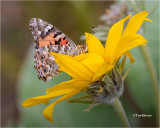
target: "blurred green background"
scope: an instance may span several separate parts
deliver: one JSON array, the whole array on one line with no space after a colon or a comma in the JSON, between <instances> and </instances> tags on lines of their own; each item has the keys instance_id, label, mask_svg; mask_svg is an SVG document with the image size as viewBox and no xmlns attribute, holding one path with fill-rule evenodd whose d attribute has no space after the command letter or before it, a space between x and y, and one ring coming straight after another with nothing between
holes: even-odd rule
<instances>
[{"instance_id":1,"label":"blurred green background","mask_svg":"<svg viewBox=\"0 0 160 128\"><path fill-rule=\"evenodd\" d=\"M84 34L84 32L90 32L93 25L98 25L103 23L98 19L112 3L113 5L115 1L75 1L77 2L69 1L51 1L45 2L41 1L19 2L3 1L1 4L1 39L1 84L1 126L20 127L48 127L50 126L61 127L65 126L70 127L114 127L123 126L112 106L98 106L94 108L89 112L84 112L84 109L88 106L83 104L71 104L64 101L55 106L53 117L55 123L53 124L46 120L43 116L43 111L46 106L42 104L28 108L24 108L20 105L28 98L45 94L45 89L64 81L71 79L67 74L63 73L53 78L47 84L38 79L36 70L33 68L34 62L33 57L35 50L34 51L33 39L28 26L30 19L34 17L42 19L52 24L58 28L74 41L77 44L83 44L86 42L80 40L80 36ZM134 64L129 64L126 66L133 66L126 81L126 87L123 95L121 98L125 110L131 126L153 126L151 127L157 126L156 121L156 115L153 91L151 85L152 84L143 58L138 47L130 51L136 60ZM146 31L144 36L148 41L148 45L158 77L159 71L159 11L159 4L154 12L149 17L154 23L146 22ZM149 13L154 5L159 3L156 1L146 1L146 9ZM153 116L149 118L136 118L132 116L136 113L139 114L149 114Z\"/></svg>"}]
</instances>

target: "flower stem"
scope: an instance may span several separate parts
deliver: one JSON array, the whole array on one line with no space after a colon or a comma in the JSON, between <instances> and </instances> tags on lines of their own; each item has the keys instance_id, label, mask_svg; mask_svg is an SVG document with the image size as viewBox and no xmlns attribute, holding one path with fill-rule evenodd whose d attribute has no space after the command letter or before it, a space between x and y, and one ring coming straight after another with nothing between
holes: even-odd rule
<instances>
[{"instance_id":1,"label":"flower stem","mask_svg":"<svg viewBox=\"0 0 160 128\"><path fill-rule=\"evenodd\" d=\"M140 46L140 50L146 63L147 67L148 70L152 81L152 86L154 93L155 100L156 106L156 111L158 114L156 115L159 115L159 103L160 105L159 100L159 93L158 82L158 78L157 78L155 70L153 64L151 56L147 46ZM137 6L136 5L135 0L132 0L132 5L134 9L135 12L138 12ZM142 6L142 8L144 11L145 9L146 11L145 6ZM143 26L143 30L145 30L145 26ZM156 9L156 6L154 6L153 9L153 11L155 7ZM144 4L144 2L142 3Z\"/></svg>"},{"instance_id":2,"label":"flower stem","mask_svg":"<svg viewBox=\"0 0 160 128\"><path fill-rule=\"evenodd\" d=\"M119 116L121 120L125 127L130 127L128 120L122 105L120 101L119 102L119 98L116 98L113 104L113 106L115 110Z\"/></svg>"},{"instance_id":3,"label":"flower stem","mask_svg":"<svg viewBox=\"0 0 160 128\"><path fill-rule=\"evenodd\" d=\"M159 107L159 94L158 90L159 92L158 86L158 82L155 70L153 64L150 53L149 52L148 47L146 46L140 46L141 53L142 53L148 69L152 82L152 86L154 93L155 100L157 112L158 112L158 107L159 109L158 105Z\"/></svg>"},{"instance_id":4,"label":"flower stem","mask_svg":"<svg viewBox=\"0 0 160 128\"><path fill-rule=\"evenodd\" d=\"M149 50L147 46L140 46L140 49L145 61L150 75L152 82L152 86L154 93L156 108L156 109L159 115L159 92L158 85L158 81L154 67L153 63ZM141 7L143 8L141 9L146 10L145 3L145 1L142 2L144 6ZM146 25L144 23L143 27L144 33L145 31ZM153 13L153 11L156 6L154 6L152 11Z\"/></svg>"}]
</instances>

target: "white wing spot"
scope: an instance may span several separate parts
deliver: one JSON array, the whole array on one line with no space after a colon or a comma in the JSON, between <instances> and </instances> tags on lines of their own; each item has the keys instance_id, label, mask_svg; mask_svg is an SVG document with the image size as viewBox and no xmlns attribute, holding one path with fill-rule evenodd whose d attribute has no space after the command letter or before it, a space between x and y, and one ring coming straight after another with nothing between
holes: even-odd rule
<instances>
[{"instance_id":1,"label":"white wing spot","mask_svg":"<svg viewBox=\"0 0 160 128\"><path fill-rule=\"evenodd\" d=\"M41 35L41 31L38 31L38 35Z\"/></svg>"}]
</instances>

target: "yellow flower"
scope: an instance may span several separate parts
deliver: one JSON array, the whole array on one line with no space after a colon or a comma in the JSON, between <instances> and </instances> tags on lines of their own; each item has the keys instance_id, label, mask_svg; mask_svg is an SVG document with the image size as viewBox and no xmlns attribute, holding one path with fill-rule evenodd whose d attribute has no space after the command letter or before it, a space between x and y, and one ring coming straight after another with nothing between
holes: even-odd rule
<instances>
[{"instance_id":1,"label":"yellow flower","mask_svg":"<svg viewBox=\"0 0 160 128\"><path fill-rule=\"evenodd\" d=\"M87 53L89 54L83 54L79 56L73 57L65 55L55 53L51 53L55 58L57 64L59 65L60 69L68 74L73 77L73 79L69 81L61 83L49 89L45 89L47 90L47 94L43 96L35 97L27 99L22 105L24 106L22 107L30 107L35 105L44 103L47 104L50 99L59 96L64 95L55 102L50 105L44 110L43 114L47 120L48 118L48 120L53 123L52 118L52 114L54 106L63 100L67 99L81 91L87 87L92 81L92 79L95 74L99 69L99 68L103 62L104 61L102 57L97 54L91 53L93 54ZM110 65L108 68L108 72L112 68Z\"/></svg>"},{"instance_id":2,"label":"yellow flower","mask_svg":"<svg viewBox=\"0 0 160 128\"><path fill-rule=\"evenodd\" d=\"M43 115L44 115L46 119L53 123L52 116L53 109L55 105L64 100L69 98L88 87L89 84L98 80L106 73L111 70L116 62L122 55L126 53L131 59L131 62L133 62L133 58L129 52L127 51L137 46L141 45L145 45L146 40L145 40L143 36L136 34L137 32L144 20L146 20L151 21L145 17L149 14L145 11L144 11L132 17L129 22L128 25L122 35L124 21L129 19L130 16L127 17L114 24L110 30L108 36L106 43L106 47L104 48L99 40L93 35L86 33L86 38L88 39L87 44L88 42L88 52L90 53L80 55L75 57L54 53L50 53L55 57L56 64L57 63L62 71L65 72L70 75L73 79L69 81L61 83L49 89L46 89L47 93L46 95L42 96L35 97L27 99L22 105L24 106L22 107L29 107L40 104L44 103L47 105L49 102L49 100L58 96L63 96L60 98L55 102L50 105L43 111Z\"/></svg>"},{"instance_id":3,"label":"yellow flower","mask_svg":"<svg viewBox=\"0 0 160 128\"><path fill-rule=\"evenodd\" d=\"M103 63L100 69L96 74L92 80L94 80L93 81L101 76L106 73L106 72L108 65L114 65L121 56L126 53L126 55L130 58L130 62L133 63L134 61L134 59L131 54L128 50L132 49L140 45L145 45L146 41L147 42L143 36L139 34L137 34L137 32L141 26L144 20L145 21L152 21L145 17L149 14L145 11L142 12L135 15L130 19L128 24L126 28L123 33L123 26L125 21L129 19L131 15L130 15L123 19L113 25L109 31L108 36L106 42L105 49L97 37L91 34L87 33L85 33L85 34L87 38L86 42L88 45L88 52L91 53L95 53L100 55L104 60L104 65Z\"/></svg>"}]
</instances>

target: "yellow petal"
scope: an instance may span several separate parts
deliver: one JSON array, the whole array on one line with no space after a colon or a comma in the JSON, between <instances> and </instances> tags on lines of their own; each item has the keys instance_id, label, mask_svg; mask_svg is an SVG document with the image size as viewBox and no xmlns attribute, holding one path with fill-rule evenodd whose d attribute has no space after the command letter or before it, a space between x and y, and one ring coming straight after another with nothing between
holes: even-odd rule
<instances>
[{"instance_id":1,"label":"yellow petal","mask_svg":"<svg viewBox=\"0 0 160 128\"><path fill-rule=\"evenodd\" d=\"M87 54L83 54L73 57L82 63L83 64L89 69L93 72L96 73L99 69L99 68L102 64L104 61L103 57L98 54L94 53L85 53Z\"/></svg>"},{"instance_id":2,"label":"yellow petal","mask_svg":"<svg viewBox=\"0 0 160 128\"><path fill-rule=\"evenodd\" d=\"M39 97L36 97L30 98L24 101L22 105L24 107L30 107L35 105L42 104L42 103L46 104L49 102L46 102L50 99L49 98L43 99L33 99L36 98L40 98L43 96Z\"/></svg>"},{"instance_id":3,"label":"yellow petal","mask_svg":"<svg viewBox=\"0 0 160 128\"><path fill-rule=\"evenodd\" d=\"M88 52L91 53L96 53L102 56L103 56L104 52L104 47L103 46L97 37L89 33L85 33L86 39L86 44L88 44Z\"/></svg>"},{"instance_id":4,"label":"yellow petal","mask_svg":"<svg viewBox=\"0 0 160 128\"><path fill-rule=\"evenodd\" d=\"M60 98L55 102L50 105L46 108L45 109L43 112L44 117L52 123L53 123L52 116L53 110L55 105L62 101L67 99L71 97L79 92L84 89L85 85L86 86L85 84L83 88L83 86L79 87L79 88L72 91L71 93L67 94L64 96Z\"/></svg>"},{"instance_id":5,"label":"yellow petal","mask_svg":"<svg viewBox=\"0 0 160 128\"><path fill-rule=\"evenodd\" d=\"M65 82L63 82L57 85L52 87L53 88L46 89L47 93L47 94L52 93L54 93L58 91L62 91L61 92L69 90L73 90L82 86L86 85L86 86L90 83L88 82L75 79Z\"/></svg>"},{"instance_id":6,"label":"yellow petal","mask_svg":"<svg viewBox=\"0 0 160 128\"><path fill-rule=\"evenodd\" d=\"M147 42L143 36L138 34L133 34L135 35L126 36L121 39L119 43L119 45L118 45L113 57L112 58L111 63L113 63L126 52L130 50L130 49L134 49L133 48L138 46L141 45L145 45L145 42Z\"/></svg>"},{"instance_id":7,"label":"yellow petal","mask_svg":"<svg viewBox=\"0 0 160 128\"><path fill-rule=\"evenodd\" d=\"M113 67L113 65L110 65L104 62L101 66L100 68L95 75L92 80L92 82L94 82L98 80L105 74L110 71Z\"/></svg>"},{"instance_id":8,"label":"yellow petal","mask_svg":"<svg viewBox=\"0 0 160 128\"><path fill-rule=\"evenodd\" d=\"M147 20L146 17L148 15L147 11L144 11L135 15L130 19L128 24L123 34L123 36L132 35L132 34L136 34L137 32L141 26L144 20Z\"/></svg>"},{"instance_id":9,"label":"yellow petal","mask_svg":"<svg viewBox=\"0 0 160 128\"><path fill-rule=\"evenodd\" d=\"M53 123L52 116L53 111L55 104L56 103L52 103L52 104L48 106L48 107L44 109L43 113L44 117L52 123Z\"/></svg>"},{"instance_id":10,"label":"yellow petal","mask_svg":"<svg viewBox=\"0 0 160 128\"><path fill-rule=\"evenodd\" d=\"M125 21L129 19L131 15L130 15L125 18L114 24L109 31L106 43L104 54L105 57L110 56L112 56L114 52L115 51L120 39L121 39L122 32L123 30L123 25Z\"/></svg>"},{"instance_id":11,"label":"yellow petal","mask_svg":"<svg viewBox=\"0 0 160 128\"><path fill-rule=\"evenodd\" d=\"M132 55L128 50L126 53L126 56L128 56L130 60L130 63L134 63L135 60Z\"/></svg>"},{"instance_id":12,"label":"yellow petal","mask_svg":"<svg viewBox=\"0 0 160 128\"><path fill-rule=\"evenodd\" d=\"M60 91L61 90L56 91L53 93L48 94L46 95L35 97L30 98L24 101L22 105L24 107L29 107L40 104L45 103L46 104L47 103L49 99L62 95L69 93L74 90L72 89L67 89Z\"/></svg>"},{"instance_id":13,"label":"yellow petal","mask_svg":"<svg viewBox=\"0 0 160 128\"><path fill-rule=\"evenodd\" d=\"M49 53L54 56L56 62L60 68L62 70L74 78L81 80L90 80L93 74L92 72L81 63L73 57L61 54L55 53L51 52L53 53Z\"/></svg>"},{"instance_id":14,"label":"yellow petal","mask_svg":"<svg viewBox=\"0 0 160 128\"><path fill-rule=\"evenodd\" d=\"M25 101L24 102L22 105L24 107L30 107L35 105L44 103L47 104L48 100L50 100L52 98L66 94L70 93L74 90L78 88L86 86L87 87L89 83L89 82L82 81L76 80L69 80L71 81L64 82L57 85L49 89L47 89L47 93L48 91L47 95L41 96L30 98Z\"/></svg>"},{"instance_id":15,"label":"yellow petal","mask_svg":"<svg viewBox=\"0 0 160 128\"><path fill-rule=\"evenodd\" d=\"M145 18L144 21L148 21L152 22L153 21L147 18Z\"/></svg>"},{"instance_id":16,"label":"yellow petal","mask_svg":"<svg viewBox=\"0 0 160 128\"><path fill-rule=\"evenodd\" d=\"M49 104L49 101L45 101L44 104L47 105Z\"/></svg>"}]
</instances>

